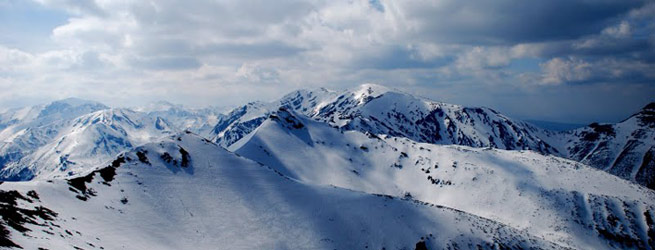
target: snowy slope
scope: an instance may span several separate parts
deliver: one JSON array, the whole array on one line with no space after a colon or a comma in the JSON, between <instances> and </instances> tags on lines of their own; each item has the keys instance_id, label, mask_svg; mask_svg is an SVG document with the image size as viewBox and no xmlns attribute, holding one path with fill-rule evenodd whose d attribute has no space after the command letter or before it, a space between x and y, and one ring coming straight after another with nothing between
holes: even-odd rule
<instances>
[{"instance_id":1,"label":"snowy slope","mask_svg":"<svg viewBox=\"0 0 655 250\"><path fill-rule=\"evenodd\" d=\"M60 130L65 127L70 120L82 115L108 108L104 105L96 102L72 98L62 100L53 102L47 105L40 105L19 109L11 110L0 115L0 169L3 169L6 164L20 160L24 156L29 154L38 148L46 144L59 134Z\"/></svg>"},{"instance_id":2,"label":"snowy slope","mask_svg":"<svg viewBox=\"0 0 655 250\"><path fill-rule=\"evenodd\" d=\"M628 180L634 181L655 190L655 103L650 103L640 111L620 123L612 124L599 124L595 123L579 129L565 132L547 139L554 145L558 145L563 156L592 166Z\"/></svg>"},{"instance_id":3,"label":"snowy slope","mask_svg":"<svg viewBox=\"0 0 655 250\"><path fill-rule=\"evenodd\" d=\"M157 140L174 132L174 131L163 118L153 118L145 114L127 109L105 109L81 116L64 123L57 136L44 145L38 148L18 161L9 163L0 172L3 179L30 179L34 177L42 179L60 178L77 174L95 166L106 162L122 151L129 150L140 145Z\"/></svg>"},{"instance_id":4,"label":"snowy slope","mask_svg":"<svg viewBox=\"0 0 655 250\"><path fill-rule=\"evenodd\" d=\"M427 202L451 207L500 222L561 244L580 249L597 249L653 246L653 226L652 217L655 213L655 192L603 172L572 161L527 151L508 151L487 148L483 149L458 146L445 146L414 142L405 138L389 137L380 138L371 134L366 135L355 131L341 131L283 108L274 114L252 133L228 148L243 156L265 164L285 175L305 183L335 186L372 193L381 193L399 197L408 197Z\"/></svg>"},{"instance_id":5,"label":"snowy slope","mask_svg":"<svg viewBox=\"0 0 655 250\"><path fill-rule=\"evenodd\" d=\"M515 121L489 108L470 108L428 100L373 84L365 84L356 88L337 93L321 89L313 91L304 90L295 92L283 97L280 101L256 106L245 106L234 111L216 126L215 133L217 135L215 141L225 146L230 145L253 130L273 111L282 106L315 119L346 130L353 130L408 138L416 141L437 144L452 144L476 147L490 147L513 150L528 149L547 154L558 152L536 135L549 133L522 121ZM250 117L244 122L241 116Z\"/></svg>"},{"instance_id":6,"label":"snowy slope","mask_svg":"<svg viewBox=\"0 0 655 250\"><path fill-rule=\"evenodd\" d=\"M555 249L559 246L504 225L456 210L414 201L350 191L345 189L304 184L286 178L259 164L236 156L208 141L186 133L158 143L147 144L117 158L110 165L82 177L70 180L38 181L0 184L0 208L4 214L11 214L11 219L3 216L0 222L0 244L35 249L39 247L54 249L82 248L87 249L369 249L454 249L464 248L497 249L501 248L524 249L530 248Z\"/></svg>"}]
</instances>

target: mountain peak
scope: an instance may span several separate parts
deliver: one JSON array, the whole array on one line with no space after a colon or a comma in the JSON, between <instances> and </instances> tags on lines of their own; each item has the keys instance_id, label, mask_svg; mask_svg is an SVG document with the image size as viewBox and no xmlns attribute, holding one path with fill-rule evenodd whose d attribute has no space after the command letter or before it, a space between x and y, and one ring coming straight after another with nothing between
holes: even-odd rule
<instances>
[{"instance_id":1,"label":"mountain peak","mask_svg":"<svg viewBox=\"0 0 655 250\"><path fill-rule=\"evenodd\" d=\"M655 111L655 102L652 102L648 104L643 108L642 107L642 111Z\"/></svg>"},{"instance_id":2,"label":"mountain peak","mask_svg":"<svg viewBox=\"0 0 655 250\"><path fill-rule=\"evenodd\" d=\"M636 115L639 120L643 126L655 127L655 102L652 102L648 104Z\"/></svg>"},{"instance_id":3,"label":"mountain peak","mask_svg":"<svg viewBox=\"0 0 655 250\"><path fill-rule=\"evenodd\" d=\"M88 113L109 108L109 107L101 103L93 101L77 98L67 98L60 100L51 102L43 108L40 112L38 116L40 118L53 117L60 118L60 119L77 117L77 116Z\"/></svg>"},{"instance_id":4,"label":"mountain peak","mask_svg":"<svg viewBox=\"0 0 655 250\"><path fill-rule=\"evenodd\" d=\"M95 106L102 106L106 108L107 108L107 106L99 102L83 99L75 97L70 97L68 98L63 99L55 101L54 101L47 105L47 106L60 105L68 105L73 107L77 107L86 105Z\"/></svg>"},{"instance_id":5,"label":"mountain peak","mask_svg":"<svg viewBox=\"0 0 655 250\"><path fill-rule=\"evenodd\" d=\"M178 109L182 107L181 105L175 104L167 101L161 100L153 102L152 102L144 106L134 108L135 111L144 112L148 113L149 112L167 111L175 109Z\"/></svg>"},{"instance_id":6,"label":"mountain peak","mask_svg":"<svg viewBox=\"0 0 655 250\"><path fill-rule=\"evenodd\" d=\"M390 91L390 89L384 86L372 83L366 83L359 86L352 91L354 93L358 96L361 95L378 96L385 93Z\"/></svg>"}]
</instances>

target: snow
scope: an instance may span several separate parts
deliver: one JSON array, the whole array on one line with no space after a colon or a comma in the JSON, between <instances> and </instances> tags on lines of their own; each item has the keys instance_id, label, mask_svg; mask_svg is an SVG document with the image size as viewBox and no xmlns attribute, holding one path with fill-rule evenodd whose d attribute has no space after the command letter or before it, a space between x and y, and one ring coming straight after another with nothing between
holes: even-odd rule
<instances>
[{"instance_id":1,"label":"snow","mask_svg":"<svg viewBox=\"0 0 655 250\"><path fill-rule=\"evenodd\" d=\"M92 166L103 164L119 153L143 144L157 140L174 132L172 128L164 127L158 127L155 120L145 114L126 109L105 109L82 116L64 123L57 136L43 146L16 162L8 164L3 170L4 175L16 175L27 168L37 179L44 179L63 178L76 175L84 172Z\"/></svg>"},{"instance_id":2,"label":"snow","mask_svg":"<svg viewBox=\"0 0 655 250\"><path fill-rule=\"evenodd\" d=\"M572 203L578 200L587 207L595 198L621 207L618 217L625 217L625 213L642 214L646 211L655 209L655 192L582 164L553 156L546 156L529 151L511 151L460 146L445 146L414 142L404 138L391 137L377 138L354 131L344 132L285 109L274 114L278 119L269 119L253 132L228 149L238 154L257 161L301 182L320 185L331 185L371 193L381 193L399 197L409 194L415 199L435 204L448 206L509 225L546 239L576 248L593 248L598 249L606 247L607 241L593 230L587 229L588 225L602 226L606 221L576 216L581 211L603 210L602 206L583 208ZM624 221L624 227L632 228L644 223L645 217L634 221ZM647 230L642 227L628 234L638 241ZM302 128L291 127L289 120L293 124L303 123ZM635 204L635 208L624 204Z\"/></svg>"},{"instance_id":3,"label":"snow","mask_svg":"<svg viewBox=\"0 0 655 250\"><path fill-rule=\"evenodd\" d=\"M191 109L164 101L133 109L110 108L96 102L71 99L11 111L0 114L0 175L3 180L22 181L0 183L1 199L13 196L12 189L27 197L32 189L42 198L19 198L15 208L11 200L0 200L0 210L38 214L40 205L57 213L55 220L37 216L25 223L32 231L24 234L0 219L0 227L7 227L13 241L27 248L81 248L130 249L224 248L335 249L411 249L423 241L430 249L486 247L605 249L650 247L655 226L655 192L653 188L655 168L655 103L618 124L593 124L576 130L560 132L544 130L483 107L466 107L433 101L374 84L367 84L341 92L324 89L295 91L274 102L253 102L223 114L219 108Z\"/></svg>"},{"instance_id":4,"label":"snow","mask_svg":"<svg viewBox=\"0 0 655 250\"><path fill-rule=\"evenodd\" d=\"M310 185L287 179L256 163L236 156L207 141L191 135L182 135L158 143L148 144L123 156L133 159L116 168L116 177L105 185L97 174L86 187L95 193L85 201L79 200L66 182L57 180L50 182L5 183L0 186L3 190L19 190L22 194L34 189L41 198L36 204L22 202L21 207L44 206L58 213L54 220L45 222L49 226L27 225L32 231L23 235L10 228L12 242L29 249L43 248L60 249L73 247L115 249L210 249L218 247L229 249L410 249L423 240L430 249L460 246L479 246L489 248L497 244L518 248L556 249L561 247L510 227L456 210L413 201L356 192L339 188ZM182 147L190 153L192 165L185 168L163 161L160 155L165 152L173 154ZM138 162L136 152L145 152L150 164Z\"/></svg>"}]
</instances>

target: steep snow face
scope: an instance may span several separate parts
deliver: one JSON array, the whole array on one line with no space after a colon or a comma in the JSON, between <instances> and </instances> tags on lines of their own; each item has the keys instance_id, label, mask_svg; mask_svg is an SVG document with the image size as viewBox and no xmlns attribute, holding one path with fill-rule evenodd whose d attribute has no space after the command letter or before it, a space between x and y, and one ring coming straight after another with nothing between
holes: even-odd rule
<instances>
[{"instance_id":1,"label":"steep snow face","mask_svg":"<svg viewBox=\"0 0 655 250\"><path fill-rule=\"evenodd\" d=\"M586 127L563 133L551 138L553 144L559 144L565 157L581 162L628 180L634 181L655 190L655 103L650 103L639 112L618 124L592 124Z\"/></svg>"},{"instance_id":2,"label":"steep snow face","mask_svg":"<svg viewBox=\"0 0 655 250\"><path fill-rule=\"evenodd\" d=\"M0 169L3 169L7 164L18 161L38 148L46 144L59 134L60 130L68 125L70 120L82 115L109 108L101 103L72 98L62 100L53 102L45 106L41 105L19 109L9 111L0 115ZM25 177L30 177L27 172Z\"/></svg>"},{"instance_id":3,"label":"steep snow face","mask_svg":"<svg viewBox=\"0 0 655 250\"><path fill-rule=\"evenodd\" d=\"M404 138L384 137L352 131L341 131L297 114L284 108L274 114L252 133L230 147L231 151L269 166L285 175L305 183L335 186L372 193L381 193L399 197L411 197L418 200L447 206L497 221L569 247L580 249L596 249L634 247L645 248L652 244L653 236L648 236L654 226L651 219L655 212L655 193L638 185L632 184L617 177L572 161L527 151L511 151L418 143Z\"/></svg>"},{"instance_id":4,"label":"steep snow face","mask_svg":"<svg viewBox=\"0 0 655 250\"><path fill-rule=\"evenodd\" d=\"M293 181L259 164L236 156L208 141L189 134L183 134L160 142L145 145L117 157L110 165L78 178L63 180L4 183L0 185L2 211L12 215L11 220L4 216L0 222L0 244L31 249L42 247L50 249L82 248L121 249L212 249L218 247L228 249L450 249L459 248L496 249L500 247L516 249L557 249L562 247L514 228L456 210L407 199L361 193L339 188L310 185Z\"/></svg>"},{"instance_id":5,"label":"steep snow face","mask_svg":"<svg viewBox=\"0 0 655 250\"><path fill-rule=\"evenodd\" d=\"M147 113L151 118L162 118L169 122L171 126L180 131L187 130L207 138L213 136L212 132L214 127L224 115L220 112L220 108L189 109L182 106L163 101L159 101L143 107L134 108L134 110Z\"/></svg>"},{"instance_id":6,"label":"steep snow face","mask_svg":"<svg viewBox=\"0 0 655 250\"><path fill-rule=\"evenodd\" d=\"M122 151L129 150L139 145L157 140L164 136L170 135L174 131L163 118L152 118L145 114L126 109L107 109L88 114L69 121L52 140L24 157L20 161L9 163L0 173L3 179L17 179L21 178L30 179L34 177L41 179L61 178L74 175L106 162Z\"/></svg>"},{"instance_id":7,"label":"steep snow face","mask_svg":"<svg viewBox=\"0 0 655 250\"><path fill-rule=\"evenodd\" d=\"M540 139L538 135L549 133L521 121L515 121L488 108L469 108L427 100L372 84L365 84L357 88L338 93L323 90L309 91L297 91L286 96L279 102L263 105L266 108L253 110L248 105L231 112L224 121L215 127L216 141L225 146L230 145L256 128L273 111L282 106L315 119L343 129L409 138L415 141L438 144L452 144L476 147L491 147L503 149L528 149L546 154L557 153L555 149ZM237 117L250 115L248 121L242 121Z\"/></svg>"}]
</instances>

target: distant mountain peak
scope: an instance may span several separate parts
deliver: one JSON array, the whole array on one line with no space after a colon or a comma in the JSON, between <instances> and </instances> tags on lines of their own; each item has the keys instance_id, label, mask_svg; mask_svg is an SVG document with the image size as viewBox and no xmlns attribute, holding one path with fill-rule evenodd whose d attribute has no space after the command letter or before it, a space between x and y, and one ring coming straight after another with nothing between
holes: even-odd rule
<instances>
[{"instance_id":1,"label":"distant mountain peak","mask_svg":"<svg viewBox=\"0 0 655 250\"><path fill-rule=\"evenodd\" d=\"M54 101L48 104L46 107L56 105L69 105L73 107L77 107L86 105L101 106L105 106L103 107L108 108L107 106L99 102L75 97L71 97L63 99Z\"/></svg>"},{"instance_id":2,"label":"distant mountain peak","mask_svg":"<svg viewBox=\"0 0 655 250\"><path fill-rule=\"evenodd\" d=\"M653 128L655 128L655 102L652 102L648 104L636 115L639 120L642 126L647 126Z\"/></svg>"},{"instance_id":3,"label":"distant mountain peak","mask_svg":"<svg viewBox=\"0 0 655 250\"><path fill-rule=\"evenodd\" d=\"M149 112L156 112L167 111L175 109L182 109L182 105L172 103L168 101L160 100L158 101L152 102L144 106L134 108L135 111L144 112L148 113Z\"/></svg>"},{"instance_id":4,"label":"distant mountain peak","mask_svg":"<svg viewBox=\"0 0 655 250\"><path fill-rule=\"evenodd\" d=\"M87 100L78 98L67 98L60 100L51 102L44 107L40 112L38 116L39 118L50 119L60 119L73 118L83 114L105 109L108 109L109 107L101 103L94 101Z\"/></svg>"},{"instance_id":5,"label":"distant mountain peak","mask_svg":"<svg viewBox=\"0 0 655 250\"><path fill-rule=\"evenodd\" d=\"M655 111L655 102L652 102L648 104L641 110L644 111Z\"/></svg>"},{"instance_id":6,"label":"distant mountain peak","mask_svg":"<svg viewBox=\"0 0 655 250\"><path fill-rule=\"evenodd\" d=\"M377 84L371 83L365 83L350 91L353 93L355 99L362 101L367 99L370 98L374 98L384 94L391 91L389 88Z\"/></svg>"}]
</instances>

